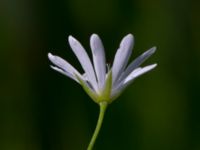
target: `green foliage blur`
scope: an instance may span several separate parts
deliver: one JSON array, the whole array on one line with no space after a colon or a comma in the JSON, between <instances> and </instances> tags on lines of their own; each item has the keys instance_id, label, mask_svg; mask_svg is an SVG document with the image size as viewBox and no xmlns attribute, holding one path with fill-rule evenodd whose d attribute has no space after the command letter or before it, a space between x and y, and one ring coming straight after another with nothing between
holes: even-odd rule
<instances>
[{"instance_id":1,"label":"green foliage blur","mask_svg":"<svg viewBox=\"0 0 200 150\"><path fill-rule=\"evenodd\" d=\"M50 63L47 58L47 53L51 52L64 58L82 72L80 65L71 50L67 42L68 35L73 35L81 42L90 54L89 38L92 33L99 34L104 44L108 62L112 63L115 52L122 37L129 33L135 35L135 44L132 59L153 46L157 46L157 51L144 65L157 62L159 67L136 80L108 109L105 118L102 129L95 145L95 150L200 150L200 39L200 2L195 0L95 0L0 0L0 103L0 150L85 150L89 142L96 124L99 108L85 93L77 83L49 68Z\"/></svg>"}]
</instances>

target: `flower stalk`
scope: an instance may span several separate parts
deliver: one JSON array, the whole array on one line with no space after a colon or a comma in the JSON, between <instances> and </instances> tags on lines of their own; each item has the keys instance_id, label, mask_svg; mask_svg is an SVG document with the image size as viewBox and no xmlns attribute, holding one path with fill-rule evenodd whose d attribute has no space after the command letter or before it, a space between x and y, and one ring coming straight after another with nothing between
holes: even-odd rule
<instances>
[{"instance_id":1,"label":"flower stalk","mask_svg":"<svg viewBox=\"0 0 200 150\"><path fill-rule=\"evenodd\" d=\"M103 122L104 117L108 104L106 101L103 101L99 103L100 109L99 116L96 127L90 142L88 146L87 150L92 150L94 145L97 138Z\"/></svg>"}]
</instances>

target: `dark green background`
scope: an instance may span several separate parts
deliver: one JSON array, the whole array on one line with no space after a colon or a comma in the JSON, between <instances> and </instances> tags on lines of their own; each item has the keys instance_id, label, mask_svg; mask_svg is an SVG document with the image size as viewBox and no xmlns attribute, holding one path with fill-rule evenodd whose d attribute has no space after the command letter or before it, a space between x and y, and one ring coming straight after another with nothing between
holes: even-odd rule
<instances>
[{"instance_id":1,"label":"dark green background","mask_svg":"<svg viewBox=\"0 0 200 150\"><path fill-rule=\"evenodd\" d=\"M88 0L0 0L0 7L0 131L0 150L85 150L95 127L98 114L98 106L89 98L78 84L62 75L50 69L47 57L48 52L59 55L67 60L81 71L81 67L69 47L67 40L68 35L73 35L82 43L89 52L89 38L92 33L99 34L105 46L108 62L112 62L116 50L122 37L128 33L135 34L135 45L132 59L153 46L157 46L157 52L144 64L158 63L158 68L136 80L108 109L101 132L95 146L95 150L200 150L200 39L200 3L196 0Z\"/></svg>"}]
</instances>

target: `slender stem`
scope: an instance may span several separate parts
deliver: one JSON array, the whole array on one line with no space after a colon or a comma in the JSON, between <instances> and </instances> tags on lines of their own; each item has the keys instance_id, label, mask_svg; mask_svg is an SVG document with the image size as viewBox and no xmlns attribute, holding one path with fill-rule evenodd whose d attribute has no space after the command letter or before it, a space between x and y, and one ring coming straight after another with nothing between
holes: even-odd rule
<instances>
[{"instance_id":1,"label":"slender stem","mask_svg":"<svg viewBox=\"0 0 200 150\"><path fill-rule=\"evenodd\" d=\"M98 121L94 132L90 142L88 146L87 150L92 150L98 135L101 128L104 116L108 103L106 102L102 102L98 105L100 105L100 109Z\"/></svg>"}]
</instances>

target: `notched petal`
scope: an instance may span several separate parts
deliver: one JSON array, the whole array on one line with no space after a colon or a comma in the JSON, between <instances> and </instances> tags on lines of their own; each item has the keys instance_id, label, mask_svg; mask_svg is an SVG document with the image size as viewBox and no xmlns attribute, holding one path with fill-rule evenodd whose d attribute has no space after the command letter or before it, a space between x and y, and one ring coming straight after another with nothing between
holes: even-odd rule
<instances>
[{"instance_id":1,"label":"notched petal","mask_svg":"<svg viewBox=\"0 0 200 150\"><path fill-rule=\"evenodd\" d=\"M137 68L145 61L153 54L155 53L156 49L156 47L152 47L152 48L148 50L142 54L130 63L123 73L122 73L120 77L120 81L126 78L131 72Z\"/></svg>"},{"instance_id":2,"label":"notched petal","mask_svg":"<svg viewBox=\"0 0 200 150\"><path fill-rule=\"evenodd\" d=\"M53 55L50 53L48 53L48 57L51 62L56 66L59 68L57 68L53 67L53 69L61 73L63 72L61 71L62 69L64 73L65 72L64 74L68 76L77 81L79 81L75 78L74 73L79 75L80 77L80 73L70 64L65 60L58 56Z\"/></svg>"},{"instance_id":3,"label":"notched petal","mask_svg":"<svg viewBox=\"0 0 200 150\"><path fill-rule=\"evenodd\" d=\"M96 78L92 64L89 57L87 53L79 41L74 38L75 37L69 36L68 40L72 50L76 56L85 72L87 74L88 78L90 81L90 82L95 89L95 91L98 91Z\"/></svg>"},{"instance_id":4,"label":"notched petal","mask_svg":"<svg viewBox=\"0 0 200 150\"><path fill-rule=\"evenodd\" d=\"M153 69L158 65L156 64L151 64L153 65L149 65L140 69L135 71L135 70L124 80L124 84L130 84L132 80L133 80L138 77L148 72Z\"/></svg>"},{"instance_id":5,"label":"notched petal","mask_svg":"<svg viewBox=\"0 0 200 150\"><path fill-rule=\"evenodd\" d=\"M127 64L132 52L134 40L134 38L132 34L129 34L123 38L120 44L120 46L116 53L114 60L112 69L113 77L113 83L114 85L116 80L117 82L119 75L120 77L120 75L124 70Z\"/></svg>"},{"instance_id":6,"label":"notched petal","mask_svg":"<svg viewBox=\"0 0 200 150\"><path fill-rule=\"evenodd\" d=\"M90 39L90 44L92 52L94 68L95 70L98 82L99 89L101 90L103 88L105 81L106 71L105 54L103 44L101 40L97 34L93 34Z\"/></svg>"},{"instance_id":7,"label":"notched petal","mask_svg":"<svg viewBox=\"0 0 200 150\"><path fill-rule=\"evenodd\" d=\"M79 83L79 82L76 77L71 74L70 73L63 70L55 66L51 66L53 65L49 66L54 70L70 78L74 80L78 83Z\"/></svg>"}]
</instances>

